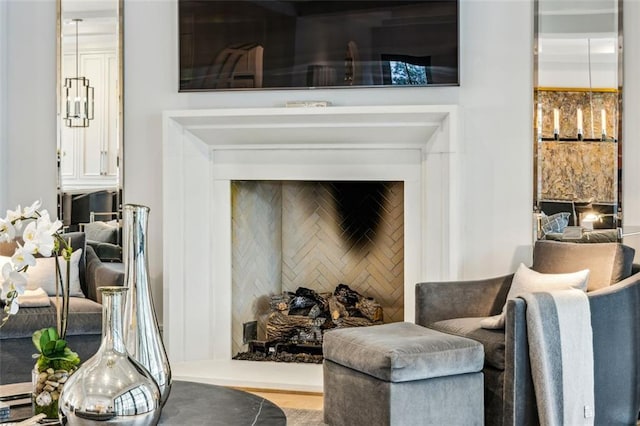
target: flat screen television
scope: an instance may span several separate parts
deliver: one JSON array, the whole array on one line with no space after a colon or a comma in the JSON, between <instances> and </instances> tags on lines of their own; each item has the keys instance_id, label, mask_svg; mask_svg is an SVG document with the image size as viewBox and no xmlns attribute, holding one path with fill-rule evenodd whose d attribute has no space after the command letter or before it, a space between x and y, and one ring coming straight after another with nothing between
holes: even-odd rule
<instances>
[{"instance_id":1,"label":"flat screen television","mask_svg":"<svg viewBox=\"0 0 640 426\"><path fill-rule=\"evenodd\" d=\"M180 91L200 91L246 89L278 89L324 87L416 86L459 86L459 27L458 0L375 1L273 0L179 0Z\"/></svg>"}]
</instances>

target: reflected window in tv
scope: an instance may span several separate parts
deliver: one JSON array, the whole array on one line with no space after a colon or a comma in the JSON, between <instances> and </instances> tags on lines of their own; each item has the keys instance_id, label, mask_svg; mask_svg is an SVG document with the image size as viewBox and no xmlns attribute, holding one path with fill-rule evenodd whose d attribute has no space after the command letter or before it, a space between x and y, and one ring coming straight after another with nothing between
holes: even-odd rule
<instances>
[{"instance_id":1,"label":"reflected window in tv","mask_svg":"<svg viewBox=\"0 0 640 426\"><path fill-rule=\"evenodd\" d=\"M179 0L180 62L180 91L333 87L403 86L459 86L458 0L376 1L266 0Z\"/></svg>"},{"instance_id":2,"label":"reflected window in tv","mask_svg":"<svg viewBox=\"0 0 640 426\"><path fill-rule=\"evenodd\" d=\"M385 85L427 85L431 81L430 72L430 57L422 57L418 58L414 57L393 55L382 55L383 73L383 80Z\"/></svg>"}]
</instances>

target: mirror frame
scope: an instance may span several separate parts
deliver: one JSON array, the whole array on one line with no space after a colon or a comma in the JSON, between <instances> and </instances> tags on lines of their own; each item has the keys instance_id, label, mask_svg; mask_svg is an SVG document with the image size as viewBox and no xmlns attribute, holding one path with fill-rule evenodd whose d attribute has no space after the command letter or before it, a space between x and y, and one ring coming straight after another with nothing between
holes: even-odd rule
<instances>
[{"instance_id":1,"label":"mirror frame","mask_svg":"<svg viewBox=\"0 0 640 426\"><path fill-rule=\"evenodd\" d=\"M616 18L617 24L616 54L617 58L617 116L615 121L617 130L616 137L616 148L617 158L615 158L615 187L616 199L614 203L614 219L616 224L617 240L620 241L624 235L623 228L623 120L623 71L624 67L623 54L623 0L616 0L617 6L617 14ZM542 238L540 226L540 205L543 200L539 199L538 194L541 183L538 170L540 166L539 149L538 124L537 113L539 85L540 78L539 73L539 58L540 42L539 38L540 18L540 2L545 0L534 0L533 43L533 106L531 119L533 131L533 179L532 183L534 227L533 237L534 241Z\"/></svg>"},{"instance_id":2,"label":"mirror frame","mask_svg":"<svg viewBox=\"0 0 640 426\"><path fill-rule=\"evenodd\" d=\"M116 219L120 222L122 218L122 213L124 186L124 0L114 0L117 4L117 32L116 55L118 63L117 68L118 83L116 91L117 101L117 117L118 153L116 163L117 167L118 181L116 195L117 215ZM62 10L63 0L56 0L56 121L56 160L57 182L57 210L58 218L64 221L64 192L62 186L61 148L62 144L62 128L63 124L62 113L62 89L64 77L62 73L63 50L62 41Z\"/></svg>"}]
</instances>

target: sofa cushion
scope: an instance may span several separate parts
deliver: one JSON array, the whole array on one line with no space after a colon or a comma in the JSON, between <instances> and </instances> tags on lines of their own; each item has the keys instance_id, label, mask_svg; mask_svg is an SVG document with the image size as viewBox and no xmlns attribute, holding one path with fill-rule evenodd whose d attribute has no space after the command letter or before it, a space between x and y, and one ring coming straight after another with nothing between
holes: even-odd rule
<instances>
[{"instance_id":1,"label":"sofa cushion","mask_svg":"<svg viewBox=\"0 0 640 426\"><path fill-rule=\"evenodd\" d=\"M44 328L56 326L56 297L50 297L51 305L47 307L29 307L21 308L16 315L11 316L7 322L0 330L0 339L30 337L34 331ZM102 322L102 306L99 304L89 299L76 297L69 297L69 315L67 325L67 335L101 334Z\"/></svg>"},{"instance_id":2,"label":"sofa cushion","mask_svg":"<svg viewBox=\"0 0 640 426\"><path fill-rule=\"evenodd\" d=\"M489 365L500 370L504 370L505 366L505 333L504 329L495 330L485 329L481 327L480 323L483 317L470 317L466 318L460 318L440 321L430 324L429 327L439 331L473 339L481 343L484 348L484 354L485 364Z\"/></svg>"},{"instance_id":3,"label":"sofa cushion","mask_svg":"<svg viewBox=\"0 0 640 426\"><path fill-rule=\"evenodd\" d=\"M388 324L364 327L355 327L327 331L324 336L323 351L325 358L342 365L389 382L402 382L469 373L481 371L483 364L483 348L477 341L443 333L407 322L397 322Z\"/></svg>"},{"instance_id":4,"label":"sofa cushion","mask_svg":"<svg viewBox=\"0 0 640 426\"><path fill-rule=\"evenodd\" d=\"M617 243L584 244L550 241L537 241L534 248L532 269L542 273L569 273L589 268L590 274L587 291L591 291L606 287L630 276L635 252L633 248Z\"/></svg>"}]
</instances>

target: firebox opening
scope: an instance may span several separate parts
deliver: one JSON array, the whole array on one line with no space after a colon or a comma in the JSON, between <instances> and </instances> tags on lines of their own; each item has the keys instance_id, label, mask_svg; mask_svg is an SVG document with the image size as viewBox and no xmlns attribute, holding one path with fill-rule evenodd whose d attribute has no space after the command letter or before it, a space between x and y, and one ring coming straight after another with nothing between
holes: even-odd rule
<instances>
[{"instance_id":1,"label":"firebox opening","mask_svg":"<svg viewBox=\"0 0 640 426\"><path fill-rule=\"evenodd\" d=\"M236 359L274 360L298 362L321 362L322 335L328 328L370 325L377 323L403 321L404 315L404 182L258 181L232 181L232 349Z\"/></svg>"}]
</instances>

